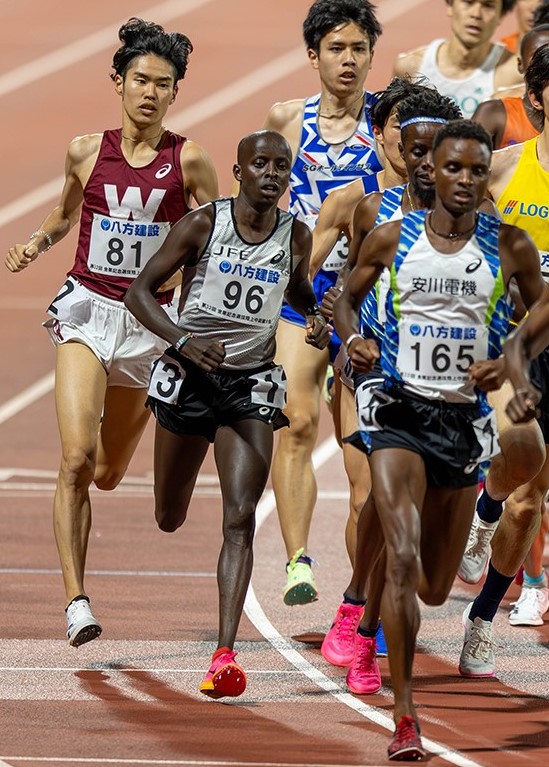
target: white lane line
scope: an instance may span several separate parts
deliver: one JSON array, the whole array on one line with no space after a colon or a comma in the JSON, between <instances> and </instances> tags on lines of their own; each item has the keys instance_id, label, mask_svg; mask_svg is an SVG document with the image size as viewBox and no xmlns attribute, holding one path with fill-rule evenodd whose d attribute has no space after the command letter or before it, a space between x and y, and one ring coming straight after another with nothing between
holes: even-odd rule
<instances>
[{"instance_id":1,"label":"white lane line","mask_svg":"<svg viewBox=\"0 0 549 767\"><path fill-rule=\"evenodd\" d=\"M65 69L72 68L75 64L104 50L115 49L118 31L121 25L126 22L128 18L124 18L105 27L89 35L31 61L6 73L0 77L0 97L27 85L36 83L40 79ZM174 18L179 18L213 1L211 0L187 0L183 3L179 0L170 0L142 10L142 18L151 19L158 23L164 23Z\"/></svg>"},{"instance_id":2,"label":"white lane line","mask_svg":"<svg viewBox=\"0 0 549 767\"><path fill-rule=\"evenodd\" d=\"M284 637L280 634L267 617L255 595L252 579L246 598L244 610L247 617L275 650L312 682L339 701L373 723L393 733L394 721L378 709L365 703L352 695L314 666ZM481 767L481 764L422 736L423 743L430 753L437 755L457 767ZM316 470L320 468L336 453L339 448L334 437L330 437L317 448L313 455L313 463ZM270 491L261 499L256 516L256 536L263 524L276 507L274 493Z\"/></svg>"},{"instance_id":3,"label":"white lane line","mask_svg":"<svg viewBox=\"0 0 549 767\"><path fill-rule=\"evenodd\" d=\"M46 394L53 390L55 378L54 370L49 372L35 383L19 394L0 406L0 424L6 421Z\"/></svg>"}]
</instances>

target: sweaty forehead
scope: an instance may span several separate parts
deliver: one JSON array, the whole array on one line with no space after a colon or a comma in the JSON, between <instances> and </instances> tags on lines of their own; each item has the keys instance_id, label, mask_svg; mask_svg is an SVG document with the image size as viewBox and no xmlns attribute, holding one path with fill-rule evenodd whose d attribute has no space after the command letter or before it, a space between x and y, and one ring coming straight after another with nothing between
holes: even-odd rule
<instances>
[{"instance_id":1,"label":"sweaty forehead","mask_svg":"<svg viewBox=\"0 0 549 767\"><path fill-rule=\"evenodd\" d=\"M490 152L487 146L475 139L468 138L446 137L439 146L436 153L438 159L444 158L445 161L454 160L464 163L479 164L489 164L490 160Z\"/></svg>"},{"instance_id":2,"label":"sweaty forehead","mask_svg":"<svg viewBox=\"0 0 549 767\"><path fill-rule=\"evenodd\" d=\"M263 136L257 137L249 142L246 148L246 152L250 157L265 156L286 159L290 157L290 150L286 142L282 137L279 138L272 136Z\"/></svg>"},{"instance_id":3,"label":"sweaty forehead","mask_svg":"<svg viewBox=\"0 0 549 767\"><path fill-rule=\"evenodd\" d=\"M403 143L406 145L414 143L417 144L426 144L431 145L437 132L442 126L440 122L435 122L424 121L416 123L412 123L406 126L402 130Z\"/></svg>"}]
</instances>

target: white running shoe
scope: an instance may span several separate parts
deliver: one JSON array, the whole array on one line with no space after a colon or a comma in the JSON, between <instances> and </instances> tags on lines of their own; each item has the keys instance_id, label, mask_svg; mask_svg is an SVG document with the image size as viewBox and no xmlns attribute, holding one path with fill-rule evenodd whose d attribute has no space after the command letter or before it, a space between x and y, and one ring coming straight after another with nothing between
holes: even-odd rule
<instances>
[{"instance_id":1,"label":"white running shoe","mask_svg":"<svg viewBox=\"0 0 549 767\"><path fill-rule=\"evenodd\" d=\"M544 625L543 616L549 608L549 588L537 588L524 586L523 584L519 598L515 603L509 615L509 623L513 626L539 626Z\"/></svg>"},{"instance_id":2,"label":"white running shoe","mask_svg":"<svg viewBox=\"0 0 549 767\"><path fill-rule=\"evenodd\" d=\"M466 608L463 614L463 623L465 631L464 642L459 661L459 671L462 676L478 678L494 676L495 671L495 660L492 637L492 622L482 620L479 616L472 621L468 617L473 603L471 602Z\"/></svg>"},{"instance_id":3,"label":"white running shoe","mask_svg":"<svg viewBox=\"0 0 549 767\"><path fill-rule=\"evenodd\" d=\"M475 512L464 554L457 573L461 580L467 583L474 584L478 583L486 571L490 555L490 543L500 520L493 523L487 523L481 520L476 511Z\"/></svg>"},{"instance_id":4,"label":"white running shoe","mask_svg":"<svg viewBox=\"0 0 549 767\"><path fill-rule=\"evenodd\" d=\"M90 606L88 598L82 596L75 599L68 605L65 611L67 620L67 638L71 646L78 647L100 636L102 628L91 612Z\"/></svg>"}]
</instances>

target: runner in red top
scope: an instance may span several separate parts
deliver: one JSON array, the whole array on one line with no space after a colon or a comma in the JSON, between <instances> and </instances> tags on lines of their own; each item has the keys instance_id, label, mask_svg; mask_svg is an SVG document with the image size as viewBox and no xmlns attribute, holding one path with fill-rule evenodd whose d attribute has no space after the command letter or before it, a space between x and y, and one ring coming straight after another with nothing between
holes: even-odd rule
<instances>
[{"instance_id":1,"label":"runner in red top","mask_svg":"<svg viewBox=\"0 0 549 767\"><path fill-rule=\"evenodd\" d=\"M62 454L54 505L54 528L66 593L67 639L75 647L98 637L103 629L92 613L84 587L85 562L91 523L89 487L93 480L99 489L113 489L121 481L150 415L145 406L151 362L167 345L139 324L122 303L127 289L153 252L157 250L173 224L188 211L191 197L200 205L218 196L217 177L210 158L199 145L167 131L161 122L177 94L179 81L184 77L192 44L184 34L166 32L157 24L132 18L118 30L121 46L114 55L112 79L122 104L122 128L78 137L70 143L65 165L66 175L60 201L25 243L11 246L5 265L14 273L22 270L67 234L80 218L80 233L75 262L63 286L47 311L52 317L46 324L57 350L55 395ZM165 284L156 296L168 315L176 315L172 290Z\"/></svg>"}]
</instances>

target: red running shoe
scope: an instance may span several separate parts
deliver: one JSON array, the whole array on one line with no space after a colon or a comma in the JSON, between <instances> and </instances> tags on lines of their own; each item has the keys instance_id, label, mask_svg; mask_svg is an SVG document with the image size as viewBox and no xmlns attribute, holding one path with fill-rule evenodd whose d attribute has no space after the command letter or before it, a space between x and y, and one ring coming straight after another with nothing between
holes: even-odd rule
<instances>
[{"instance_id":1,"label":"red running shoe","mask_svg":"<svg viewBox=\"0 0 549 767\"><path fill-rule=\"evenodd\" d=\"M347 666L352 663L355 653L357 629L364 612L364 606L342 602L339 606L333 623L326 635L321 646L321 655L330 663L337 666Z\"/></svg>"},{"instance_id":2,"label":"red running shoe","mask_svg":"<svg viewBox=\"0 0 549 767\"><path fill-rule=\"evenodd\" d=\"M410 716L404 715L400 719L397 725L391 742L388 748L388 758L395 761L418 760L422 759L426 754L421 741L419 724Z\"/></svg>"},{"instance_id":3,"label":"red running shoe","mask_svg":"<svg viewBox=\"0 0 549 767\"><path fill-rule=\"evenodd\" d=\"M348 671L346 679L347 686L352 693L363 695L377 693L381 687L381 676L376 657L376 637L364 637L357 633L355 654Z\"/></svg>"},{"instance_id":4,"label":"red running shoe","mask_svg":"<svg viewBox=\"0 0 549 767\"><path fill-rule=\"evenodd\" d=\"M246 687L246 676L244 671L235 661L236 653L225 646L215 651L212 657L212 663L200 686L200 691L204 694L212 698L220 698L225 696L236 697L242 694Z\"/></svg>"}]
</instances>

